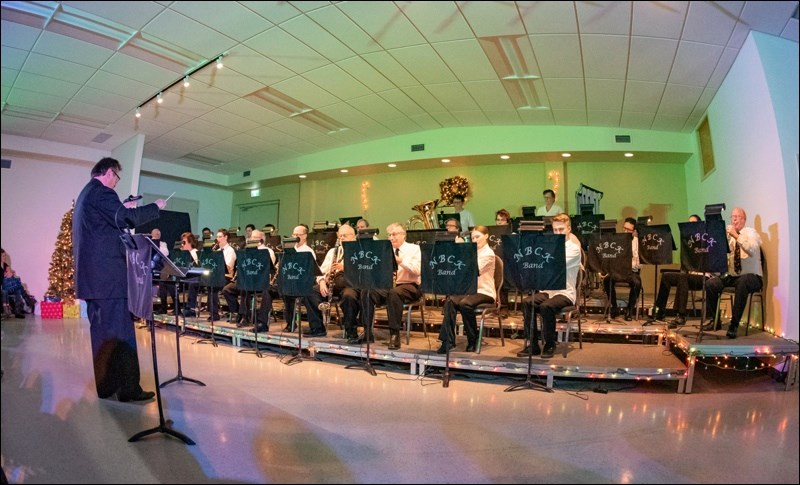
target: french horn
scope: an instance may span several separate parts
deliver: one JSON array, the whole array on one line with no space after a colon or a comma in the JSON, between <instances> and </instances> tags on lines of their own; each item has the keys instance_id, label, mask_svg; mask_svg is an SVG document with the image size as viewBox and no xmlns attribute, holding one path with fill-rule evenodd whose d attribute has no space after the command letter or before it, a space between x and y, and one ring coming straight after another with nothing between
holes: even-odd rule
<instances>
[{"instance_id":1,"label":"french horn","mask_svg":"<svg viewBox=\"0 0 800 485\"><path fill-rule=\"evenodd\" d=\"M407 222L407 229L414 229L414 226L421 223L424 229L435 229L439 228L437 219L436 218L436 209L441 199L436 199L421 203L411 208L419 213L409 218Z\"/></svg>"}]
</instances>

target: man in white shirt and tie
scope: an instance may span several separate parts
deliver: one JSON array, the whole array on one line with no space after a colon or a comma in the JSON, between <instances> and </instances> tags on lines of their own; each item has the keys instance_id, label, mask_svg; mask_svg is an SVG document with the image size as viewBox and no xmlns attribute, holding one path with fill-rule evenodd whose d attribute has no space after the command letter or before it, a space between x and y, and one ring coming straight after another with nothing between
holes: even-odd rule
<instances>
[{"instance_id":1,"label":"man in white shirt and tie","mask_svg":"<svg viewBox=\"0 0 800 485\"><path fill-rule=\"evenodd\" d=\"M406 230L400 223L392 223L387 228L387 234L392 247L397 265L396 283L393 289L371 290L369 301L364 302L365 322L371 323L373 318L375 305L385 304L387 308L388 325L390 331L389 350L401 349L400 334L402 327L403 304L417 301L423 295L420 289L421 277L421 251L418 245L406 242Z\"/></svg>"}]
</instances>

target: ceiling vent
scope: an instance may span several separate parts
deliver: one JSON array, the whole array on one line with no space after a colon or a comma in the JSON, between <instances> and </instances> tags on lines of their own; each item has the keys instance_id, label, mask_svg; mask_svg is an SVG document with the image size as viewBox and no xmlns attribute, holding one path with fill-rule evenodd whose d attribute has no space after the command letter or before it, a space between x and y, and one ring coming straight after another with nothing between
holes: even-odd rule
<instances>
[{"instance_id":1,"label":"ceiling vent","mask_svg":"<svg viewBox=\"0 0 800 485\"><path fill-rule=\"evenodd\" d=\"M615 135L615 139L616 143L631 143L631 139L630 135Z\"/></svg>"},{"instance_id":2,"label":"ceiling vent","mask_svg":"<svg viewBox=\"0 0 800 485\"><path fill-rule=\"evenodd\" d=\"M219 166L224 165L225 162L215 159L194 154L188 154L181 157L181 159L198 164L208 166Z\"/></svg>"}]
</instances>

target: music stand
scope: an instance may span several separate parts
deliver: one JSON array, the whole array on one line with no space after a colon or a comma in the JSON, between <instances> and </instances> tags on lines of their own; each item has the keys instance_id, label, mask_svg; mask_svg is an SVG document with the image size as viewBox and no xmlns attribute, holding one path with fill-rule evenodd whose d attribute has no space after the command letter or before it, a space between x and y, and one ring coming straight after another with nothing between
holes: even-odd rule
<instances>
[{"instance_id":1,"label":"music stand","mask_svg":"<svg viewBox=\"0 0 800 485\"><path fill-rule=\"evenodd\" d=\"M655 266L654 271L654 295L658 294L658 264L672 264L673 260L672 253L676 248L674 240L672 236L671 229L668 224L648 226L650 225L640 223L637 228L639 245L638 251L640 265L645 264L652 264ZM644 322L642 326L650 325L650 323Z\"/></svg>"},{"instance_id":2,"label":"music stand","mask_svg":"<svg viewBox=\"0 0 800 485\"><path fill-rule=\"evenodd\" d=\"M126 257L129 283L128 287L129 309L136 316L148 320L150 331L156 397L159 414L159 425L153 428L142 431L132 436L128 441L133 442L137 441L143 437L158 432L168 434L181 440L186 444L194 446L195 442L183 434L168 427L164 415L159 382L156 345L155 328L152 312L152 295L151 270L148 264L140 264L144 261L150 261L152 245L152 241L148 244L148 238L140 234L129 235L130 246L126 241Z\"/></svg>"},{"instance_id":3,"label":"music stand","mask_svg":"<svg viewBox=\"0 0 800 485\"><path fill-rule=\"evenodd\" d=\"M298 344L297 349L292 358L285 362L289 366L307 359L320 360L315 356L304 357L302 346L302 333L301 316L299 310L299 302L301 298L307 297L312 294L315 277L320 276L321 272L315 261L313 253L306 251L298 252L293 248L285 247L283 256L281 260L279 274L279 284L284 296L294 297L294 321L297 326L298 338ZM290 241L289 244L295 245L297 241Z\"/></svg>"},{"instance_id":4,"label":"music stand","mask_svg":"<svg viewBox=\"0 0 800 485\"><path fill-rule=\"evenodd\" d=\"M350 287L361 291L362 309L361 313L362 323L365 330L366 350L366 361L362 364L352 364L345 367L347 369L358 368L363 369L373 376L377 375L370 361L372 333L372 323L373 311L368 315L366 310L371 303L370 298L370 290L377 289L391 289L393 285L393 273L396 269L396 262L392 249L391 242L387 240L373 240L373 234L368 230L360 230L356 241L349 241L342 244L344 252L344 260L348 262L344 266L345 277Z\"/></svg>"},{"instance_id":5,"label":"music stand","mask_svg":"<svg viewBox=\"0 0 800 485\"><path fill-rule=\"evenodd\" d=\"M174 378L168 380L161 384L162 388L173 382L186 380L202 386L206 385L201 381L183 376L182 371L180 344L180 334L178 310L178 300L179 294L178 283L188 279L195 278L203 273L202 268L182 267L178 266L169 257L161 257L164 264L160 272L162 280L170 278L175 279L174 289L175 317L176 350L178 373ZM153 241L149 240L151 244L154 248L158 249Z\"/></svg>"},{"instance_id":6,"label":"music stand","mask_svg":"<svg viewBox=\"0 0 800 485\"><path fill-rule=\"evenodd\" d=\"M625 233L615 233L617 220L605 220L600 222L600 232L589 237L588 262L590 269L594 272L607 274L609 279L609 289L604 310L604 317L606 322L610 322L611 296L615 280L625 279L632 271L631 263L632 259L632 235Z\"/></svg>"},{"instance_id":7,"label":"music stand","mask_svg":"<svg viewBox=\"0 0 800 485\"><path fill-rule=\"evenodd\" d=\"M239 353L254 353L259 358L263 357L258 345L258 328L256 304L256 298L257 292L268 291L272 269L272 264L268 249L258 250L259 240L250 240L244 250L237 251L237 285L240 291L244 292L243 298L248 299L248 293L251 299L250 314L245 316L246 321L250 316L250 321L254 326L254 344L253 348L240 349Z\"/></svg>"},{"instance_id":8,"label":"music stand","mask_svg":"<svg viewBox=\"0 0 800 485\"><path fill-rule=\"evenodd\" d=\"M435 244L422 246L422 269L421 273L422 291L426 293L441 294L445 295L445 302L451 299L451 295L469 295L477 292L478 269L477 244L471 242L467 243L455 243L455 233L444 233ZM451 346L455 347L455 334L453 331L453 342L444 342L446 350L445 357L445 367L442 376L443 387L449 387L449 358Z\"/></svg>"},{"instance_id":9,"label":"music stand","mask_svg":"<svg viewBox=\"0 0 800 485\"><path fill-rule=\"evenodd\" d=\"M538 231L521 231L521 234L504 235L502 239L505 250L503 254L504 268L504 276L520 291L531 292L532 308L529 336L530 351L528 355L528 362L526 380L520 384L509 386L504 392L510 392L522 389L538 389L550 393L554 392L542 384L532 380L532 360L536 320L536 306L533 295L538 290L560 290L566 288L566 261L565 238L564 234L549 234Z\"/></svg>"},{"instance_id":10,"label":"music stand","mask_svg":"<svg viewBox=\"0 0 800 485\"><path fill-rule=\"evenodd\" d=\"M678 224L681 236L681 265L688 271L697 271L703 273L703 302L699 330L695 341L701 342L703 335L703 325L706 318L706 307L707 303L706 288L706 274L711 272L722 273L727 272L727 256L728 248L725 223L720 216L725 207L724 203L706 207L705 221L699 222L684 222Z\"/></svg>"},{"instance_id":11,"label":"music stand","mask_svg":"<svg viewBox=\"0 0 800 485\"><path fill-rule=\"evenodd\" d=\"M200 280L200 286L204 286L208 288L208 303L210 311L211 325L211 334L210 338L199 339L194 343L210 343L215 347L218 345L215 339L214 322L214 303L216 299L214 292L216 288L222 288L225 284L225 275L227 268L222 251L215 251L209 250L204 247L199 256L199 263L200 267L206 270Z\"/></svg>"}]
</instances>

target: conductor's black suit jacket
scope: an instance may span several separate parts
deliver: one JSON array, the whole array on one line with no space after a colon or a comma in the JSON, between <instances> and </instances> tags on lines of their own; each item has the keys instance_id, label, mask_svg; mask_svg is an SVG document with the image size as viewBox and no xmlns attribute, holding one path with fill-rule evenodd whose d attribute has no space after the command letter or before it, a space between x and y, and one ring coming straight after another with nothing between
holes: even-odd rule
<instances>
[{"instance_id":1,"label":"conductor's black suit jacket","mask_svg":"<svg viewBox=\"0 0 800 485\"><path fill-rule=\"evenodd\" d=\"M125 208L116 192L93 177L82 191L76 201L73 217L73 251L75 266L76 296L81 299L110 299L127 298L127 269L125 248L120 235L126 227L134 227L159 217L159 207L154 203L132 209Z\"/></svg>"}]
</instances>

